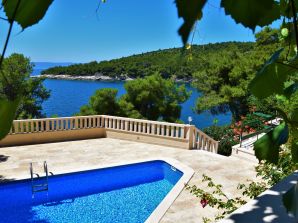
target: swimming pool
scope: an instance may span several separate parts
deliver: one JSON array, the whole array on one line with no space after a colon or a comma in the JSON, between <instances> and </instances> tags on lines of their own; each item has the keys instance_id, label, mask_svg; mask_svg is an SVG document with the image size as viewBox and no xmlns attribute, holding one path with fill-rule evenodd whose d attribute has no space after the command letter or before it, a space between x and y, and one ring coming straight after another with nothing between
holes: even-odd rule
<instances>
[{"instance_id":1,"label":"swimming pool","mask_svg":"<svg viewBox=\"0 0 298 223\"><path fill-rule=\"evenodd\" d=\"M10 223L23 222L53 223L72 222L78 222L82 223L97 222L109 223L120 222L144 222L150 216L179 180L183 176L182 172L164 161L158 160L93 170L51 176L48 181L49 191L34 193L34 197L32 197L31 180L24 180L0 184L0 222Z\"/></svg>"}]
</instances>

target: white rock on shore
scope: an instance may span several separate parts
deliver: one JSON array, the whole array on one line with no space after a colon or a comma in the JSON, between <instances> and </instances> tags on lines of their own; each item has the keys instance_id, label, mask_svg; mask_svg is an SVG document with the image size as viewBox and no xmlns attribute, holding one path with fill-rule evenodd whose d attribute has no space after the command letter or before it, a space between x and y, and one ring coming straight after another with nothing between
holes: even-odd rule
<instances>
[{"instance_id":1,"label":"white rock on shore","mask_svg":"<svg viewBox=\"0 0 298 223\"><path fill-rule=\"evenodd\" d=\"M119 77L113 78L108 76L102 75L84 76L65 75L59 75L47 74L44 74L39 76L40 77L44 77L50 79L57 79L74 80L84 80L101 81L117 81L121 80L125 81L134 80L131 78L117 78Z\"/></svg>"},{"instance_id":2,"label":"white rock on shore","mask_svg":"<svg viewBox=\"0 0 298 223\"><path fill-rule=\"evenodd\" d=\"M118 76L115 78L108 76L102 75L96 74L98 75L87 76L83 76L65 75L58 75L48 74L44 74L42 75L34 76L30 76L36 78L40 77L44 77L50 79L56 79L75 80L82 80L101 81L112 81L110 82L117 81L129 81L134 80L134 78L122 76ZM192 82L192 79L176 79L175 82L180 83L188 83Z\"/></svg>"}]
</instances>

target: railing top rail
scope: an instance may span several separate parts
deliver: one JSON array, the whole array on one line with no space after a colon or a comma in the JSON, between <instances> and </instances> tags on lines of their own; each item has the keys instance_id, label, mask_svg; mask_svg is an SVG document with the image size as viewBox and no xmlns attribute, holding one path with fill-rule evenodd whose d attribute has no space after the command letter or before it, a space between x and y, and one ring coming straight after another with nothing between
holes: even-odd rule
<instances>
[{"instance_id":1,"label":"railing top rail","mask_svg":"<svg viewBox=\"0 0 298 223\"><path fill-rule=\"evenodd\" d=\"M212 138L205 133L201 130L197 128L195 128L195 131L200 133L199 134L203 135L209 139L216 143L220 142L218 141L217 141Z\"/></svg>"},{"instance_id":2,"label":"railing top rail","mask_svg":"<svg viewBox=\"0 0 298 223\"><path fill-rule=\"evenodd\" d=\"M90 116L79 116L63 117L48 118L32 119L26 119L14 120L14 122L20 122L35 121L39 121L54 120L70 119L83 118L99 117L102 115L94 115Z\"/></svg>"},{"instance_id":3,"label":"railing top rail","mask_svg":"<svg viewBox=\"0 0 298 223\"><path fill-rule=\"evenodd\" d=\"M191 126L187 124L171 123L169 122L155 121L142 119L138 119L123 117L117 116L101 115L100 115L101 117L108 118L119 119L123 120L139 122L155 124L159 124L173 126L182 127L189 126L187 127Z\"/></svg>"},{"instance_id":4,"label":"railing top rail","mask_svg":"<svg viewBox=\"0 0 298 223\"><path fill-rule=\"evenodd\" d=\"M14 120L14 122L19 122L38 121L43 121L66 120L72 119L89 118L98 118L98 117L115 119L120 120L130 121L146 123L155 124L165 125L179 127L191 126L187 124L171 123L167 122L155 121L140 119L136 119L124 117L117 116L101 115L93 115L91 116L81 116L63 117L48 118L34 119L28 119L18 120Z\"/></svg>"}]
</instances>

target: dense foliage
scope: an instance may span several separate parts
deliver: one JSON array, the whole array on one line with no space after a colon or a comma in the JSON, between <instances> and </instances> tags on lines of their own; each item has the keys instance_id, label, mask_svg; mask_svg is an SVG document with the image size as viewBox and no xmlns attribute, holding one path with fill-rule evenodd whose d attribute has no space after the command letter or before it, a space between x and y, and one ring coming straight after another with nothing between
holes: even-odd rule
<instances>
[{"instance_id":1,"label":"dense foliage","mask_svg":"<svg viewBox=\"0 0 298 223\"><path fill-rule=\"evenodd\" d=\"M197 111L209 110L214 114L216 114L231 111L235 120L239 120L241 116L248 113L250 104L248 100L250 96L248 86L250 82L254 77L256 72L260 69L263 64L275 50L279 43L276 34L277 30L266 27L260 32L256 34L256 42L253 47L244 51L234 47L230 47L226 50L213 53L206 52L202 60L201 67L198 71L194 73L194 84L203 95L197 101ZM270 39L270 41L266 41L263 39Z\"/></svg>"},{"instance_id":2,"label":"dense foliage","mask_svg":"<svg viewBox=\"0 0 298 223\"><path fill-rule=\"evenodd\" d=\"M187 100L190 94L186 89L184 85L177 86L173 80L168 79L164 79L158 74L153 74L155 75L148 76L142 79L140 78L132 81L126 82L124 86L127 93L117 100L117 89L103 89L97 90L95 94L90 99L89 104L81 107L80 115L85 115L98 114L115 115L134 118L140 118L152 120L162 120L172 122L178 121L181 111L181 104Z\"/></svg>"},{"instance_id":3,"label":"dense foliage","mask_svg":"<svg viewBox=\"0 0 298 223\"><path fill-rule=\"evenodd\" d=\"M213 56L221 52L228 52L233 49L234 51L245 52L251 50L254 44L252 43L230 42L225 43L219 43L203 45L198 45L192 46L191 53L191 60L189 56L190 52L183 52L183 48L177 48L162 50L135 55L107 61L98 62L94 61L89 63L81 64L76 64L65 67L60 66L47 69L42 72L44 74L58 74L78 75L82 76L87 75L104 75L119 79L123 79L128 77L133 78L144 77L156 72L160 73L163 78L173 78L187 80L192 79L192 74L197 71L203 69L205 61L209 61L212 60Z\"/></svg>"},{"instance_id":4,"label":"dense foliage","mask_svg":"<svg viewBox=\"0 0 298 223\"><path fill-rule=\"evenodd\" d=\"M18 106L17 107L15 118L21 119L24 118L38 118L43 116L42 111L42 102L48 99L50 95L49 91L43 86L43 79L35 78L29 78L32 71L32 65L29 60L30 59L21 54L13 54L5 59L4 58L2 71L6 78L5 81L1 75L0 78L0 98L4 100L11 99L21 98ZM9 84L5 84L7 81Z\"/></svg>"},{"instance_id":5,"label":"dense foliage","mask_svg":"<svg viewBox=\"0 0 298 223\"><path fill-rule=\"evenodd\" d=\"M233 131L229 125L225 126L221 126L213 125L207 128L203 129L203 133L204 132L215 140L219 141L218 154L224 155L226 156L230 156L232 152L232 146L233 146L239 143L239 139L238 141Z\"/></svg>"},{"instance_id":6,"label":"dense foliage","mask_svg":"<svg viewBox=\"0 0 298 223\"><path fill-rule=\"evenodd\" d=\"M145 77L155 72L160 73L163 78L173 78L177 80L192 80L193 84L202 94L197 103L197 111L210 110L214 114L232 111L233 117L237 119L248 111L248 98L249 96L248 85L256 72L274 50L278 41L275 37L277 31L268 27L256 35L257 43L248 43L235 42L219 43L203 45L194 45L188 50L184 51L180 48L163 50L125 57L108 61L97 62L95 61L84 64L76 64L65 67L60 66L47 69L43 71L43 74L53 74L58 75L63 74L84 76L85 75L103 75L118 79ZM266 41L269 37L270 41Z\"/></svg>"}]
</instances>

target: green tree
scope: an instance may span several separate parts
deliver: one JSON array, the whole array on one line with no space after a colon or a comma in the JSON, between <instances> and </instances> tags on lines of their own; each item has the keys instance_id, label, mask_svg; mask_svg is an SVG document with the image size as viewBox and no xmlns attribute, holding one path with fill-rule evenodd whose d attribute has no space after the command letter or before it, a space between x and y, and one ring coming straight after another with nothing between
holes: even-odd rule
<instances>
[{"instance_id":1,"label":"green tree","mask_svg":"<svg viewBox=\"0 0 298 223\"><path fill-rule=\"evenodd\" d=\"M249 83L254 77L257 71L274 51L279 44L277 39L276 41L276 30L267 27L260 32L256 34L256 43L252 49L243 49L232 46L227 48L223 51L218 51L217 53L213 53L211 57L207 55L208 60L202 60L201 64L202 69L194 73L194 85L203 95L197 100L197 110L200 112L206 110L210 110L213 114L224 113L231 110L234 119L239 120L241 115L245 115L249 110L248 96L250 96L250 92L248 88ZM265 41L271 40L270 44Z\"/></svg>"},{"instance_id":2,"label":"green tree","mask_svg":"<svg viewBox=\"0 0 298 223\"><path fill-rule=\"evenodd\" d=\"M191 93L186 90L184 85L177 86L173 80L167 79L163 79L160 74L153 74L155 75L148 76L142 79L140 78L132 81L126 82L124 86L127 93L123 95L120 99L117 99L117 89L103 89L97 90L95 94L91 97L88 105L82 106L80 114L83 115L99 114L116 115L134 118L143 118L151 120L162 120L172 122L178 121L181 111L181 104L187 100Z\"/></svg>"},{"instance_id":3,"label":"green tree","mask_svg":"<svg viewBox=\"0 0 298 223\"><path fill-rule=\"evenodd\" d=\"M107 88L103 88L105 89L100 89L96 91L94 95L90 97L89 104L81 107L80 111L80 115L93 115L97 114L106 115L117 115L119 112L119 106L117 102L117 98L116 98L118 91L117 89Z\"/></svg>"},{"instance_id":4,"label":"green tree","mask_svg":"<svg viewBox=\"0 0 298 223\"><path fill-rule=\"evenodd\" d=\"M142 79L141 78L125 83L125 87L127 94L121 99L129 103L130 103L134 106L134 110L137 110L141 115L141 116L150 120L157 120L159 119L171 122L175 122L179 119L181 111L181 104L187 100L190 95L186 90L185 85L177 86L173 80L167 79L162 78L160 74L155 74Z\"/></svg>"},{"instance_id":5,"label":"green tree","mask_svg":"<svg viewBox=\"0 0 298 223\"><path fill-rule=\"evenodd\" d=\"M32 64L30 63L30 59L21 54L14 54L4 59L2 71L10 85L3 84L7 81L0 76L0 98L5 99L15 99L21 97L21 100L17 108L15 117L16 119L31 118L39 118L44 116L42 113L42 103L50 97L50 93L43 85L43 79L37 78L29 78L32 71Z\"/></svg>"}]
</instances>

